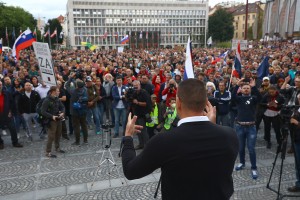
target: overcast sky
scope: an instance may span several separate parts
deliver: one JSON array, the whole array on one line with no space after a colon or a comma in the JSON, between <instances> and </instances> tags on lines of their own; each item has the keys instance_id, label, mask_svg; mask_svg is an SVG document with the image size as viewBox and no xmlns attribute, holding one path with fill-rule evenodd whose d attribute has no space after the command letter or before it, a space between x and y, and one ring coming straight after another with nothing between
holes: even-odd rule
<instances>
[{"instance_id":1,"label":"overcast sky","mask_svg":"<svg viewBox=\"0 0 300 200\"><path fill-rule=\"evenodd\" d=\"M21 7L32 14L36 18L41 17L41 18L45 17L46 20L58 17L60 14L64 16L66 12L66 6L67 0L0 0L1 3L1 1L9 5L17 6ZM210 0L208 5L212 6L218 3L223 2L228 2L228 0ZM246 2L246 0L235 0L238 2ZM249 2L253 2L256 0L249 0Z\"/></svg>"}]
</instances>

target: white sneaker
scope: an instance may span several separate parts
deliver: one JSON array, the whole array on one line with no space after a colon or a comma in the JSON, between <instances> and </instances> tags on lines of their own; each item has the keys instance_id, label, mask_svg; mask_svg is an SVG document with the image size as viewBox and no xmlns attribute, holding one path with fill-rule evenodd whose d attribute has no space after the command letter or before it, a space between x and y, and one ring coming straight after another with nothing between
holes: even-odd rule
<instances>
[{"instance_id":1,"label":"white sneaker","mask_svg":"<svg viewBox=\"0 0 300 200\"><path fill-rule=\"evenodd\" d=\"M257 179L258 178L258 174L257 170L252 170L251 173L253 179Z\"/></svg>"},{"instance_id":2,"label":"white sneaker","mask_svg":"<svg viewBox=\"0 0 300 200\"><path fill-rule=\"evenodd\" d=\"M2 135L4 136L8 135L7 134L6 130L2 130Z\"/></svg>"}]
</instances>

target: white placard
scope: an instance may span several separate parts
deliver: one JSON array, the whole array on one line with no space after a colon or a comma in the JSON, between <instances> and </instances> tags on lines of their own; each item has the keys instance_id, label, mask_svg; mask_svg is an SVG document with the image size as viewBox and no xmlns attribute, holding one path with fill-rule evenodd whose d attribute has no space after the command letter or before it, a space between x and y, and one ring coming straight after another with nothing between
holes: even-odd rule
<instances>
[{"instance_id":1,"label":"white placard","mask_svg":"<svg viewBox=\"0 0 300 200\"><path fill-rule=\"evenodd\" d=\"M247 50L248 48L248 44L247 40L240 40L240 44L241 50ZM232 50L235 50L237 48L238 40L232 40Z\"/></svg>"},{"instance_id":2,"label":"white placard","mask_svg":"<svg viewBox=\"0 0 300 200\"><path fill-rule=\"evenodd\" d=\"M36 55L42 78L42 79L46 85L52 86L56 86L56 78L55 78L53 66L51 53L49 47L47 43L35 42L33 42L34 51Z\"/></svg>"},{"instance_id":3,"label":"white placard","mask_svg":"<svg viewBox=\"0 0 300 200\"><path fill-rule=\"evenodd\" d=\"M250 50L252 47L253 49L253 45L249 45Z\"/></svg>"},{"instance_id":4,"label":"white placard","mask_svg":"<svg viewBox=\"0 0 300 200\"><path fill-rule=\"evenodd\" d=\"M118 47L118 53L122 53L124 49L124 47Z\"/></svg>"}]
</instances>

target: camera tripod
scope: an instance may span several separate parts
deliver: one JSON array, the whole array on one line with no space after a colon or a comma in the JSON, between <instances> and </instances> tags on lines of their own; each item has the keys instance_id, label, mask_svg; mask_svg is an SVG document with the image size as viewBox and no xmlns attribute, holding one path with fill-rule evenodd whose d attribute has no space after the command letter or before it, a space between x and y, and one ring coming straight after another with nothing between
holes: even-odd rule
<instances>
[{"instance_id":1,"label":"camera tripod","mask_svg":"<svg viewBox=\"0 0 300 200\"><path fill-rule=\"evenodd\" d=\"M100 171L100 167L106 164L106 168L108 172L109 187L110 186L111 188L111 173L113 172L113 168L112 170L111 167L116 169L115 170L117 171L118 177L121 182L122 185L124 185L124 183L121 178L119 170L116 163L114 159L110 148L111 144L111 128L113 128L112 124L108 121L110 120L106 120L106 123L102 125L103 130L102 139L102 145L104 149L96 171L96 175ZM93 186L96 178L97 177L95 174L94 179L91 185L91 190ZM98 151L95 153L99 153L102 151ZM104 133L105 135L105 139L103 137ZM105 140L105 144L103 144L103 141ZM124 178L125 182L127 181Z\"/></svg>"},{"instance_id":2,"label":"camera tripod","mask_svg":"<svg viewBox=\"0 0 300 200\"><path fill-rule=\"evenodd\" d=\"M279 200L283 199L285 197L300 197L300 195L293 195L285 194L281 193L280 188L281 190L281 185L283 169L283 165L286 155L287 143L289 131L289 117L282 117L283 124L281 129L282 139L281 143L278 145L275 158L273 163L271 164L273 165L272 168L269 178L269 180L267 184L267 188L277 194L277 198L275 199ZM277 190L273 188L270 186L270 182L272 178L273 173L276 163L278 157L281 152L281 158L280 169L278 186ZM299 163L295 163L296 166Z\"/></svg>"}]
</instances>

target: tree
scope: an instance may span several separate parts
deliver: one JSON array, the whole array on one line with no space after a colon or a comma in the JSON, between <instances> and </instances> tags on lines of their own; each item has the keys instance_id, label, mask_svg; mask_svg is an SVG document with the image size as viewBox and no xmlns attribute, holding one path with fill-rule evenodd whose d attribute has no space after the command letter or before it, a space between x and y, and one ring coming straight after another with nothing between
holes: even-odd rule
<instances>
[{"instance_id":1,"label":"tree","mask_svg":"<svg viewBox=\"0 0 300 200\"><path fill-rule=\"evenodd\" d=\"M222 42L231 40L233 38L234 30L233 23L234 19L232 14L226 11L225 9L219 8L214 14L209 17L208 22L208 37L212 36L213 40L215 41Z\"/></svg>"},{"instance_id":2,"label":"tree","mask_svg":"<svg viewBox=\"0 0 300 200\"><path fill-rule=\"evenodd\" d=\"M32 14L31 14L20 7L9 6L5 6L5 4L1 2L0 3L0 28L1 26L0 33L0 38L3 38L3 45L12 47L14 43L15 40L19 35L20 30L25 31L28 27L32 32L36 26L37 23ZM6 26L7 28L8 38L9 40L6 39ZM14 38L13 31L14 29L15 31L15 36Z\"/></svg>"},{"instance_id":3,"label":"tree","mask_svg":"<svg viewBox=\"0 0 300 200\"><path fill-rule=\"evenodd\" d=\"M62 27L57 18L53 18L55 19L49 19L47 24L46 25L44 30L47 31L48 31L48 30L50 26L50 35L56 30L57 30L57 34L53 38L49 38L51 39L51 47L49 48L55 48L56 45L61 44L63 39L61 37L60 39L60 34L62 31ZM45 37L45 42L48 42L49 44L49 39L48 37L50 36L47 36L47 40Z\"/></svg>"}]
</instances>

